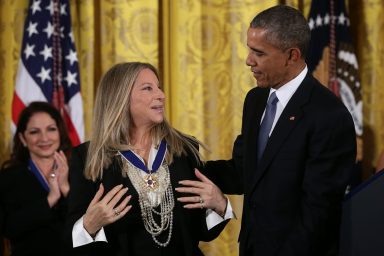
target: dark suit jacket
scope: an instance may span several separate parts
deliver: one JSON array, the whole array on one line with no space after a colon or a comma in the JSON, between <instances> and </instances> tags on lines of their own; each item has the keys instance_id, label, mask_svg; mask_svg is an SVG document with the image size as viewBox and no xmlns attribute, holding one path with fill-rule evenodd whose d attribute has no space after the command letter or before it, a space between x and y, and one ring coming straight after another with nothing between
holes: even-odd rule
<instances>
[{"instance_id":1,"label":"dark suit jacket","mask_svg":"<svg viewBox=\"0 0 384 256\"><path fill-rule=\"evenodd\" d=\"M4 236L11 241L12 256L23 255L68 255L65 250L64 242L64 236L66 203L65 200L60 200L58 204L52 208L49 207L47 199L48 192L42 186L26 165L9 167L0 173L0 212L0 218L3 216L0 220L0 226L3 225L3 228L0 227L0 231L3 230Z\"/></svg>"},{"instance_id":2,"label":"dark suit jacket","mask_svg":"<svg viewBox=\"0 0 384 256\"><path fill-rule=\"evenodd\" d=\"M111 165L104 172L102 181L93 182L85 179L83 173L86 156L86 150L87 144L83 144L74 150L71 157L70 176L71 191L69 197L69 204L68 231L71 232L74 224L85 212L90 202L94 196L99 186L100 182L104 185L106 193L115 186L119 184L123 184L129 188L127 194L133 195L130 202L132 206L131 210L120 220L104 228L108 242L98 242L75 248L76 255L122 255L126 256L133 255L202 255L198 247L199 241L208 241L216 238L225 226L227 220L208 231L205 218L205 210L192 210L184 209L182 204L175 200L182 195L173 190L175 201L173 229L171 241L167 248L162 248L156 245L149 233L145 230L138 201L138 195L129 179L122 176L120 166L120 157L115 157ZM173 189L179 186L178 181L186 179L196 179L194 173L194 167L199 166L192 157L183 156L174 158L174 162L169 166L171 181ZM168 232L166 232L165 236L158 238L162 243L166 240Z\"/></svg>"},{"instance_id":3,"label":"dark suit jacket","mask_svg":"<svg viewBox=\"0 0 384 256\"><path fill-rule=\"evenodd\" d=\"M356 147L354 125L350 114L341 101L331 92L308 74L288 103L275 126L259 164L256 152L259 126L269 93L269 89L254 88L247 94L244 105L241 135L235 141L232 160L226 161L222 160L207 162L204 172L226 193L244 194L243 216L240 237L240 255L247 255L321 256L337 254L339 228L341 209L341 203L351 169L355 161Z\"/></svg>"}]
</instances>

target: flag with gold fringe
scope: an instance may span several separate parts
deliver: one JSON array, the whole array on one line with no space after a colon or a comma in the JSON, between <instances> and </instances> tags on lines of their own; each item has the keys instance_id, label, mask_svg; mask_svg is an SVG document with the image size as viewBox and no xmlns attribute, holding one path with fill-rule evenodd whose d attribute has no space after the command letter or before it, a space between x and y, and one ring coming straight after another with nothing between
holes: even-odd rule
<instances>
[{"instance_id":1,"label":"flag with gold fringe","mask_svg":"<svg viewBox=\"0 0 384 256\"><path fill-rule=\"evenodd\" d=\"M307 58L307 62L309 70L322 84L326 86L338 96L349 110L352 116L354 121L358 147L357 162L356 170L353 170L351 182L351 187L358 184L361 176L362 146L362 136L363 132L362 113L362 102L361 87L358 69L358 63L352 41L352 37L350 31L350 21L346 9L345 0L313 0L311 6L308 20L311 31L311 41Z\"/></svg>"},{"instance_id":2,"label":"flag with gold fringe","mask_svg":"<svg viewBox=\"0 0 384 256\"><path fill-rule=\"evenodd\" d=\"M67 126L70 137L73 145L77 145L83 141L84 136L83 106L80 91L80 85L78 61L74 43L74 39L71 24L70 8L68 0L31 0L29 4L28 12L24 27L24 31L19 64L15 88L12 105L12 130L14 133L20 112L30 103L34 101L45 101L50 103L59 109Z\"/></svg>"}]
</instances>

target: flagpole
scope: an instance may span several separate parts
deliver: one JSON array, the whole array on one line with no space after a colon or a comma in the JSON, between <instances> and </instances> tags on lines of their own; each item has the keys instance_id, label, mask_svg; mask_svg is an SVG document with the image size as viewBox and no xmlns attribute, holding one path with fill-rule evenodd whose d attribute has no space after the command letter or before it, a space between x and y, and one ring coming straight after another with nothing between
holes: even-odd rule
<instances>
[{"instance_id":1,"label":"flagpole","mask_svg":"<svg viewBox=\"0 0 384 256\"><path fill-rule=\"evenodd\" d=\"M338 83L336 71L337 66L336 65L336 32L335 25L336 27L335 21L336 23L335 8L335 4L334 0L330 0L330 17L331 15L330 24L330 50L329 71L329 77L328 86L331 91L340 98L339 84Z\"/></svg>"},{"instance_id":2,"label":"flagpole","mask_svg":"<svg viewBox=\"0 0 384 256\"><path fill-rule=\"evenodd\" d=\"M52 21L54 29L53 38L53 94L52 103L60 112L63 116L64 98L64 92L61 84L62 76L62 56L60 40L61 33L60 28L60 0L54 0L54 5L53 10Z\"/></svg>"}]
</instances>

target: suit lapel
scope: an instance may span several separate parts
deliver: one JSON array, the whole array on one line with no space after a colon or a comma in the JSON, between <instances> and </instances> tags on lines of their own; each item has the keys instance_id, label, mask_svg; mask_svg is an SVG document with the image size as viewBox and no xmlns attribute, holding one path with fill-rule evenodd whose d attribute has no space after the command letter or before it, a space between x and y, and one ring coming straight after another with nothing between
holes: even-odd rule
<instances>
[{"instance_id":1,"label":"suit lapel","mask_svg":"<svg viewBox=\"0 0 384 256\"><path fill-rule=\"evenodd\" d=\"M304 105L308 102L310 95L312 89L313 83L310 82L311 76L308 74L290 100L280 116L275 126L266 146L263 156L258 164L256 174L253 180L252 189L256 186L258 182L268 169L268 167L276 154L277 154L279 150L303 116L303 109Z\"/></svg>"},{"instance_id":2,"label":"suit lapel","mask_svg":"<svg viewBox=\"0 0 384 256\"><path fill-rule=\"evenodd\" d=\"M246 181L253 180L255 176L255 171L257 167L257 158L255 154L256 153L255 149L258 142L258 134L261 120L269 94L270 89L258 88L259 92L255 91L255 94L252 98L249 99L249 105L248 110L244 111L244 115L248 115L250 116L245 116L244 120L248 120L248 124L244 127L249 127L249 131L247 132L248 136L245 140L247 140L247 147L245 150L246 159L249 159L248 166L250 171L246 172L247 177L244 177ZM248 191L248 189L253 187L251 183L245 182L246 186L247 186L246 191ZM260 92L260 95L256 95L256 94Z\"/></svg>"}]
</instances>

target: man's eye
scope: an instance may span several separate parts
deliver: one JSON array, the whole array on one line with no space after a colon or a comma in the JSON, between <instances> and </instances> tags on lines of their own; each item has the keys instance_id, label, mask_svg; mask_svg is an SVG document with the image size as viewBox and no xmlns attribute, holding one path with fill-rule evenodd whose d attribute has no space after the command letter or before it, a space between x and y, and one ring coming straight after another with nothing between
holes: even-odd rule
<instances>
[{"instance_id":1,"label":"man's eye","mask_svg":"<svg viewBox=\"0 0 384 256\"><path fill-rule=\"evenodd\" d=\"M256 51L253 53L257 56L260 56L258 57L265 55L263 54L265 53Z\"/></svg>"}]
</instances>

